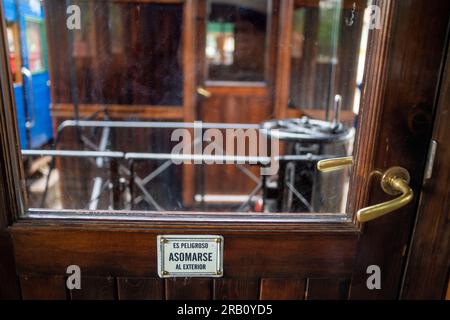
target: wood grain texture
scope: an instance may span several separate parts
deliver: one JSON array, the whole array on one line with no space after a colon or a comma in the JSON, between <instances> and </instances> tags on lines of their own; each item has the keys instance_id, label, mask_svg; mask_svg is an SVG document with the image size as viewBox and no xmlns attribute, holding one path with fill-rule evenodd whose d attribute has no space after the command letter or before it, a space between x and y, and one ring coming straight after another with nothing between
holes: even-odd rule
<instances>
[{"instance_id":1,"label":"wood grain texture","mask_svg":"<svg viewBox=\"0 0 450 320\"><path fill-rule=\"evenodd\" d=\"M259 284L259 279L216 279L214 281L213 300L258 300Z\"/></svg>"},{"instance_id":2,"label":"wood grain texture","mask_svg":"<svg viewBox=\"0 0 450 320\"><path fill-rule=\"evenodd\" d=\"M5 36L1 36L0 41L0 154L0 285L0 299L20 299L20 287L19 278L15 271L14 250L13 252L12 240L8 228L20 215L24 209L25 190L20 182L23 172L19 149L20 147L18 131L13 124L17 123L17 119L14 111L14 99L12 90L12 79L8 62L7 49L8 44ZM0 6L0 21L5 21L3 3ZM0 34L5 35L6 30L3 30L4 24L0 26Z\"/></svg>"},{"instance_id":3,"label":"wood grain texture","mask_svg":"<svg viewBox=\"0 0 450 320\"><path fill-rule=\"evenodd\" d=\"M22 298L25 300L67 300L66 285L66 281L64 276L60 276L20 275L20 282L22 294Z\"/></svg>"},{"instance_id":4,"label":"wood grain texture","mask_svg":"<svg viewBox=\"0 0 450 320\"><path fill-rule=\"evenodd\" d=\"M209 279L191 278L172 278L165 280L165 294L166 300L210 300L212 297L212 290L213 280Z\"/></svg>"},{"instance_id":5,"label":"wood grain texture","mask_svg":"<svg viewBox=\"0 0 450 320\"><path fill-rule=\"evenodd\" d=\"M154 278L125 278L119 277L117 280L118 300L160 300L164 298L164 282L162 279Z\"/></svg>"},{"instance_id":6,"label":"wood grain texture","mask_svg":"<svg viewBox=\"0 0 450 320\"><path fill-rule=\"evenodd\" d=\"M350 281L347 279L318 279L310 278L307 282L306 296L306 300L345 300L348 298Z\"/></svg>"},{"instance_id":7,"label":"wood grain texture","mask_svg":"<svg viewBox=\"0 0 450 320\"><path fill-rule=\"evenodd\" d=\"M304 279L261 279L260 298L262 300L302 300L305 298L306 280Z\"/></svg>"},{"instance_id":8,"label":"wood grain texture","mask_svg":"<svg viewBox=\"0 0 450 320\"><path fill-rule=\"evenodd\" d=\"M447 57L447 64L444 71L444 76L439 97L439 103L435 123L433 138L437 143L437 147L431 179L426 181L422 193L414 232L413 236L401 295L402 299L444 299L447 282L448 270L450 263L450 145L447 140L450 135L450 53Z\"/></svg>"},{"instance_id":9,"label":"wood grain texture","mask_svg":"<svg viewBox=\"0 0 450 320\"><path fill-rule=\"evenodd\" d=\"M281 119L286 118L289 96L291 63L291 51L292 29L294 1L292 0L282 1L280 8L280 17L279 22L280 24L278 38L278 44L277 49L278 49L276 81L275 109L274 112L276 118Z\"/></svg>"},{"instance_id":10,"label":"wood grain texture","mask_svg":"<svg viewBox=\"0 0 450 320\"><path fill-rule=\"evenodd\" d=\"M13 227L13 236L16 253L17 270L20 274L25 273L64 274L68 265L75 264L80 266L84 274L92 276L96 275L101 276L105 274L124 277L157 277L156 238L157 234L190 234L184 230L177 230L173 232L167 228L165 232L133 231L127 227L128 231L112 230L90 230L50 228L34 229ZM225 237L224 256L225 277L242 278L271 277L297 277L302 278L306 275L321 277L345 277L351 274L357 239L356 235L336 235L314 234L298 235L268 234L236 235L220 232ZM194 234L209 234L204 231L198 231Z\"/></svg>"},{"instance_id":11,"label":"wood grain texture","mask_svg":"<svg viewBox=\"0 0 450 320\"><path fill-rule=\"evenodd\" d=\"M95 113L100 112L107 111L109 117L113 120L121 120L126 118L130 119L151 120L160 120L183 121L183 109L179 106L160 106L142 105L108 104L83 104L79 106L79 113L81 117L88 117ZM51 105L51 112L53 117L63 119L72 119L74 114L73 104L55 103Z\"/></svg>"},{"instance_id":12,"label":"wood grain texture","mask_svg":"<svg viewBox=\"0 0 450 320\"><path fill-rule=\"evenodd\" d=\"M352 213L365 206L386 201L389 197L381 190L378 179L370 179L370 174L374 169L385 170L392 166L402 166L411 173L411 187L417 194L422 186L423 170L432 129L432 115L436 107L435 99L438 87L442 62L444 54L450 10L450 1L437 1L415 0L413 1L380 1L383 13L383 29L371 33L376 44L378 40L385 44L378 46L381 51L372 51L367 61L369 73L364 82L364 98L360 131L358 136L354 185L355 191L362 193L349 202ZM399 294L406 250L410 238L419 197L416 196L411 204L390 214L365 224L359 245L351 291L351 298L364 299L397 299ZM376 264L382 269L382 290L368 290L366 283L368 265ZM423 28L417 28L425 16L434 18Z\"/></svg>"},{"instance_id":13,"label":"wood grain texture","mask_svg":"<svg viewBox=\"0 0 450 320\"><path fill-rule=\"evenodd\" d=\"M70 296L72 300L114 300L116 297L115 279L112 277L95 277L85 276L84 277L82 273L81 282L81 289L76 289L70 290Z\"/></svg>"}]
</instances>

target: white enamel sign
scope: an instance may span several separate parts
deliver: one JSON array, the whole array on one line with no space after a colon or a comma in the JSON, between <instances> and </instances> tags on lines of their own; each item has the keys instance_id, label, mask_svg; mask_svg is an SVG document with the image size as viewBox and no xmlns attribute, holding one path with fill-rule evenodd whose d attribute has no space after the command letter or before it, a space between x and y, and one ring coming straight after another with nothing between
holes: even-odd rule
<instances>
[{"instance_id":1,"label":"white enamel sign","mask_svg":"<svg viewBox=\"0 0 450 320\"><path fill-rule=\"evenodd\" d=\"M157 237L158 259L158 273L161 278L176 277L221 277L223 274L223 246L224 240L222 236L214 235L161 235Z\"/></svg>"}]
</instances>

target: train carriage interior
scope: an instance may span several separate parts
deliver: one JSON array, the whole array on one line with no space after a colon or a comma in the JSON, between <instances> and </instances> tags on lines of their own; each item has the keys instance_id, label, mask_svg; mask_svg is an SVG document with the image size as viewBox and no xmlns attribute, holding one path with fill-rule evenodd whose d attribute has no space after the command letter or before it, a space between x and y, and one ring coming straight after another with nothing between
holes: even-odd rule
<instances>
[{"instance_id":1,"label":"train carriage interior","mask_svg":"<svg viewBox=\"0 0 450 320\"><path fill-rule=\"evenodd\" d=\"M370 16L364 15L366 2L358 1L353 5L341 0L296 1L288 24L281 24L280 0L249 1L217 0L199 1L188 17L181 4L136 2L73 1L82 15L69 22L66 3L59 1L16 1L4 0L15 99L26 173L30 208L108 210L279 212L343 212L350 172L345 169L337 173L320 174L315 167L320 159L351 156L357 122ZM174 130L184 128L190 123L191 142L201 140L198 145L182 149L184 156L208 154L216 158L209 162L206 158L195 161L185 158L181 164L172 164L176 144L188 142L173 137ZM250 144L270 145L275 138L279 146L277 159L279 171L271 175L261 175L263 157L275 157L275 150L251 149ZM227 159L234 156L233 145L243 159ZM74 29L61 28L71 22ZM221 140L214 141L220 132Z\"/></svg>"}]
</instances>

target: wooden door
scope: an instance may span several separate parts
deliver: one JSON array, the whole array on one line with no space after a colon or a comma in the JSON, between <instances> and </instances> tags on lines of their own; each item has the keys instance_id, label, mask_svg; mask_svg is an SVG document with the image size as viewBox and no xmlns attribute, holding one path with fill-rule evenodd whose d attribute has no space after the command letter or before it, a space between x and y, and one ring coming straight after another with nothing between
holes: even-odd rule
<instances>
[{"instance_id":1,"label":"wooden door","mask_svg":"<svg viewBox=\"0 0 450 320\"><path fill-rule=\"evenodd\" d=\"M371 53L366 64L367 76L364 83L364 98L356 144L355 163L346 214L280 214L204 213L148 212L136 214L110 211L26 210L21 182L22 176L17 134L4 39L1 40L0 64L2 93L0 111L1 181L0 222L2 254L1 275L11 274L5 294L26 299L307 299L393 299L398 298L418 197L406 206L370 222L358 223L356 210L391 199L380 189L380 181L372 174L398 165L406 168L411 176L410 186L417 195L421 189L424 167L441 75L440 67L443 61L450 10L448 1L414 1L376 1L382 11L382 29L371 32ZM157 274L157 236L169 234L220 235L224 237L224 273L222 278L159 278ZM67 290L65 280L69 265L78 265L82 272L82 290ZM377 265L381 271L381 289L371 289L367 287L368 266ZM424 16L433 18L422 25Z\"/></svg>"},{"instance_id":2,"label":"wooden door","mask_svg":"<svg viewBox=\"0 0 450 320\"><path fill-rule=\"evenodd\" d=\"M198 6L196 24L197 43L196 52L198 58L196 61L198 90L197 111L198 120L203 122L232 124L236 123L247 124L259 124L270 119L276 118L274 104L275 99L276 67L279 14L280 1L262 0L264 1L248 1L242 4L238 4L228 1L199 1ZM226 198L247 196L257 185L244 171L257 175L258 168L243 165L244 169L233 166L212 166L199 166L196 171L201 177L196 187L196 194L207 199L211 196ZM227 57L226 42L231 37L234 48L232 57ZM208 208L221 205L219 200L208 207L209 201L202 202ZM213 46L217 57L209 53ZM215 40L212 45L211 37Z\"/></svg>"}]
</instances>

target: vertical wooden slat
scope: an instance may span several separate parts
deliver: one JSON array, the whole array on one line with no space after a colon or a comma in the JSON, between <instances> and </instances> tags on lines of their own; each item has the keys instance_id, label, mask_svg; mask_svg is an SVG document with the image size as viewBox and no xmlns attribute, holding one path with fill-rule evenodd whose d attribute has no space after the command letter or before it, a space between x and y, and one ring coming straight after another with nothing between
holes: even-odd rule
<instances>
[{"instance_id":1,"label":"vertical wooden slat","mask_svg":"<svg viewBox=\"0 0 450 320\"><path fill-rule=\"evenodd\" d=\"M118 298L120 300L162 300L164 297L164 285L163 280L154 278L117 278Z\"/></svg>"},{"instance_id":2,"label":"vertical wooden slat","mask_svg":"<svg viewBox=\"0 0 450 320\"><path fill-rule=\"evenodd\" d=\"M20 282L22 294L22 298L25 300L67 300L65 278L61 276L32 276L24 275L20 277Z\"/></svg>"},{"instance_id":3,"label":"vertical wooden slat","mask_svg":"<svg viewBox=\"0 0 450 320\"><path fill-rule=\"evenodd\" d=\"M343 300L348 299L349 288L350 282L348 279L308 279L307 283L306 298L308 300Z\"/></svg>"},{"instance_id":4,"label":"vertical wooden slat","mask_svg":"<svg viewBox=\"0 0 450 320\"><path fill-rule=\"evenodd\" d=\"M74 300L115 300L115 283L114 278L110 277L82 277L81 282L81 289L79 290L75 289L70 291L71 299Z\"/></svg>"},{"instance_id":5,"label":"vertical wooden slat","mask_svg":"<svg viewBox=\"0 0 450 320\"><path fill-rule=\"evenodd\" d=\"M258 285L259 281L256 279L219 279L214 281L214 289L213 296L214 300L256 300L258 297Z\"/></svg>"},{"instance_id":6,"label":"vertical wooden slat","mask_svg":"<svg viewBox=\"0 0 450 320\"><path fill-rule=\"evenodd\" d=\"M207 300L211 299L212 295L212 280L208 279L182 278L184 279L166 279L165 285L166 289L165 295L167 300Z\"/></svg>"},{"instance_id":7,"label":"vertical wooden slat","mask_svg":"<svg viewBox=\"0 0 450 320\"><path fill-rule=\"evenodd\" d=\"M261 283L260 296L260 300L303 300L305 296L306 279L262 279Z\"/></svg>"},{"instance_id":8,"label":"vertical wooden slat","mask_svg":"<svg viewBox=\"0 0 450 320\"><path fill-rule=\"evenodd\" d=\"M289 95L290 66L292 25L294 2L293 0L288 0L281 3L280 15L281 15L279 26L279 43L276 80L275 107L275 114L276 118L286 118L287 107Z\"/></svg>"},{"instance_id":9,"label":"vertical wooden slat","mask_svg":"<svg viewBox=\"0 0 450 320\"><path fill-rule=\"evenodd\" d=\"M193 0L187 0L184 5L183 18L183 114L183 120L187 122L192 122L197 119L196 110L197 101L196 100L196 88L197 84L195 62L195 4ZM183 169L183 203L186 207L192 204L194 195L194 189L191 182L195 181L195 171L193 165L184 164Z\"/></svg>"}]
</instances>

